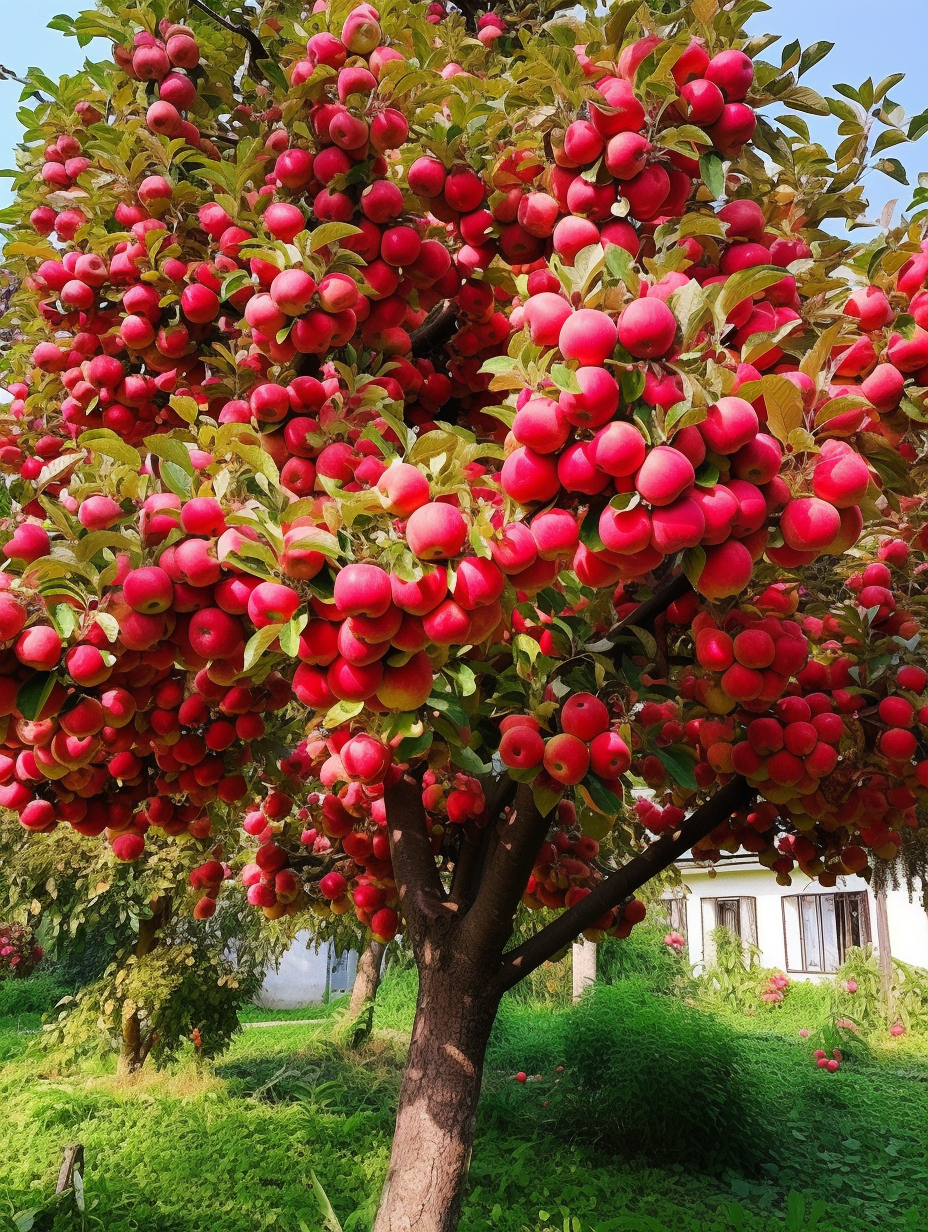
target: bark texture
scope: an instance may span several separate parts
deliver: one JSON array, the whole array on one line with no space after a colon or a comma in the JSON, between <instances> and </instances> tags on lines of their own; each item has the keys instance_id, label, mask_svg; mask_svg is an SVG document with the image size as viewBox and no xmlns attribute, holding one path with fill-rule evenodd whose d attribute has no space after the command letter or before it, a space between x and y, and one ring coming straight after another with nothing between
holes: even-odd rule
<instances>
[{"instance_id":1,"label":"bark texture","mask_svg":"<svg viewBox=\"0 0 928 1232\"><path fill-rule=\"evenodd\" d=\"M141 1017L137 1009L128 1013L124 1011L122 1019L122 1036L117 1068L117 1077L129 1077L141 1069L154 1043L154 1037L144 1031ZM170 897L164 896L150 900L151 916L140 922L139 936L135 951L136 958L144 958L158 946L160 929L168 922L172 910Z\"/></svg>"},{"instance_id":2,"label":"bark texture","mask_svg":"<svg viewBox=\"0 0 928 1232\"><path fill-rule=\"evenodd\" d=\"M348 1011L348 1019L352 1020L358 1017L368 1004L374 1001L381 981L383 961L386 950L386 944L372 940L359 958Z\"/></svg>"},{"instance_id":3,"label":"bark texture","mask_svg":"<svg viewBox=\"0 0 928 1232\"><path fill-rule=\"evenodd\" d=\"M373 1232L453 1232L457 1228L471 1151L486 1048L499 1001L489 994L486 975L460 961L444 970L426 964L420 973L420 990L408 1059L401 1089L389 1170Z\"/></svg>"}]
</instances>

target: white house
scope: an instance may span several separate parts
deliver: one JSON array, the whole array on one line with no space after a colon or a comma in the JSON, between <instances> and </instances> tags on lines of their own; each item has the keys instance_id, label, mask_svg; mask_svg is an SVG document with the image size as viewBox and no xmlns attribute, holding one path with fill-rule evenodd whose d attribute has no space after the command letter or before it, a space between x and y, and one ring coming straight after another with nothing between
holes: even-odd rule
<instances>
[{"instance_id":1,"label":"white house","mask_svg":"<svg viewBox=\"0 0 928 1232\"><path fill-rule=\"evenodd\" d=\"M848 948L872 942L877 950L911 964L928 968L928 916L916 891L910 903L907 889L889 890L881 899L858 877L840 878L835 888L824 888L800 873L793 873L791 887L778 886L774 875L748 854L728 858L709 869L686 858L678 862L683 886L665 897L673 927L687 939L690 962L699 969L713 960L712 930L722 924L746 942L759 946L762 965L782 970L792 978L815 980L839 970Z\"/></svg>"},{"instance_id":2,"label":"white house","mask_svg":"<svg viewBox=\"0 0 928 1232\"><path fill-rule=\"evenodd\" d=\"M277 966L268 969L262 988L257 998L257 1004L270 1009L290 1009L312 1004L318 1004L349 991L353 985L358 955L353 951L337 955L331 942L323 942L317 947L312 944L312 937L308 930L297 934L291 946L282 956Z\"/></svg>"}]
</instances>

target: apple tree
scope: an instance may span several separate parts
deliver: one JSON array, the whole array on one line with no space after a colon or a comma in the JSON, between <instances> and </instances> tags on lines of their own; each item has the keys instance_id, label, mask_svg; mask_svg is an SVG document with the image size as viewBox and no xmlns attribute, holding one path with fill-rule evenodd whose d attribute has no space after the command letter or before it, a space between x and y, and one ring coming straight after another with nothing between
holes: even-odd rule
<instances>
[{"instance_id":1,"label":"apple tree","mask_svg":"<svg viewBox=\"0 0 928 1232\"><path fill-rule=\"evenodd\" d=\"M534 6L479 13L473 3L262 5L111 0L54 26L82 42L110 38L113 58L55 83L34 70L26 84L14 203L5 213L2 467L8 478L0 598L0 803L40 844L57 826L129 863L176 843L196 854L194 919L208 921L225 891L213 865L218 846L254 908L269 918L353 919L379 944L403 930L419 966L419 999L376 1232L451 1232L458 1220L488 1035L504 993L579 935L625 937L646 912L635 892L688 849L707 862L746 848L784 882L796 868L827 886L902 858L910 872L924 867L918 808L928 793L925 611L928 258L919 190L903 223L856 244L837 232L867 219L861 178L873 169L906 180L890 149L928 126L891 101L895 77L822 99L801 78L830 49L746 35L757 0ZM836 116L842 141L833 154L813 139L803 114ZM533 935L512 942L519 904L538 914Z\"/></svg>"}]
</instances>

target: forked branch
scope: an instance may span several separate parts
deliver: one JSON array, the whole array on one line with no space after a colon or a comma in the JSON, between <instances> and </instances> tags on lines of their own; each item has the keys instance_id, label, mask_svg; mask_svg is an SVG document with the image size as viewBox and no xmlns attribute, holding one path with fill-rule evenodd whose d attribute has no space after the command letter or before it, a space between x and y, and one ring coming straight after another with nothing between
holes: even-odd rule
<instances>
[{"instance_id":1,"label":"forked branch","mask_svg":"<svg viewBox=\"0 0 928 1232\"><path fill-rule=\"evenodd\" d=\"M234 23L213 9L203 0L189 0L189 3L207 15L224 29L243 38L249 47L246 56L245 68L248 75L252 77L255 71L267 80L258 63L271 58L258 35L245 23Z\"/></svg>"},{"instance_id":2,"label":"forked branch","mask_svg":"<svg viewBox=\"0 0 928 1232\"><path fill-rule=\"evenodd\" d=\"M506 991L574 940L585 929L591 927L609 910L615 907L665 868L739 809L748 806L756 793L743 777L736 776L683 822L679 830L660 838L594 888L591 893L574 906L563 912L526 942L506 954L493 985L501 991Z\"/></svg>"}]
</instances>

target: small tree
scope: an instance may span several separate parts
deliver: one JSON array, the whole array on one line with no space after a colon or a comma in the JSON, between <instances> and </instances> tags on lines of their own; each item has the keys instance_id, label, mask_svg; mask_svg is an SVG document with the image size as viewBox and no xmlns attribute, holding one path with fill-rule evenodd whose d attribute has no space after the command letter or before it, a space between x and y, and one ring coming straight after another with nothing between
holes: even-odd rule
<instances>
[{"instance_id":1,"label":"small tree","mask_svg":"<svg viewBox=\"0 0 928 1232\"><path fill-rule=\"evenodd\" d=\"M873 167L905 180L888 149L925 129L889 99L896 77L825 100L799 80L829 47L788 45L777 64L743 28L756 0L617 4L605 15L556 3L481 14L470 4L273 6L273 12L196 0L196 29L173 0L110 1L55 28L114 40L113 59L55 84L33 72L6 248L5 380L11 397L0 453L11 482L0 621L4 737L0 800L32 832L68 825L130 862L175 843L211 861L216 838L266 917L354 918L382 943L402 926L419 966L419 1000L376 1232L450 1232L460 1210L487 1039L503 994L577 937L626 936L645 911L633 893L689 849L708 862L744 846L785 882L795 866L827 886L911 847L928 782L922 739L926 676L919 610L924 517L928 264L918 189L909 218L863 245L835 237L832 223L865 219L861 177ZM801 112L839 116L843 141L833 156L812 140ZM510 944L518 904L548 915L532 937ZM194 915L211 917L221 882L208 867Z\"/></svg>"},{"instance_id":2,"label":"small tree","mask_svg":"<svg viewBox=\"0 0 928 1232\"><path fill-rule=\"evenodd\" d=\"M254 998L267 967L291 941L290 931L245 911L241 900L230 896L206 925L190 919L190 872L200 864L198 853L173 844L148 851L144 860L129 864L115 860L109 846L83 843L71 830L60 830L39 845L25 832L8 829L0 836L2 907L21 923L10 926L28 937L40 923L54 962L80 979L79 986L63 1001L50 1039L73 1054L117 1051L121 1074L133 1074L151 1053L157 1062L172 1056L197 1028L205 1057L221 1052L238 1026L237 1010Z\"/></svg>"}]
</instances>

